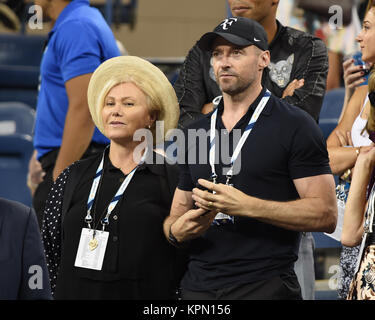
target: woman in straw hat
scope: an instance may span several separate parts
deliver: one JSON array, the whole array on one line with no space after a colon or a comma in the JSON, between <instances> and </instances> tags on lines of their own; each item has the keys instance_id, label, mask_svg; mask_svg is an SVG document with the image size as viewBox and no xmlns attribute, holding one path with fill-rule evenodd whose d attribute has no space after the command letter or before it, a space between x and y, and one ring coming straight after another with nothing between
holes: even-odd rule
<instances>
[{"instance_id":1,"label":"woman in straw hat","mask_svg":"<svg viewBox=\"0 0 375 320\"><path fill-rule=\"evenodd\" d=\"M67 168L56 181L47 202L42 233L53 291L55 299L170 299L174 297L179 272L177 254L174 247L163 237L162 222L168 214L177 180L176 168L167 164L162 156L153 152L153 146L162 142L166 132L176 126L179 115L178 101L172 87L162 72L152 64L138 57L123 56L108 60L98 67L91 79L88 90L89 107L94 122L101 132L110 139L110 144L102 155L79 161ZM165 126L156 126L156 121L162 121Z\"/></svg>"}]
</instances>

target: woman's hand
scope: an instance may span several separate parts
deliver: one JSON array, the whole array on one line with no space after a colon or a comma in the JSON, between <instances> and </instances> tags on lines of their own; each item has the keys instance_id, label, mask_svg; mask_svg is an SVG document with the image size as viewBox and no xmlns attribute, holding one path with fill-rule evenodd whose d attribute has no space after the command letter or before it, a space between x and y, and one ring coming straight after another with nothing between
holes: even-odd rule
<instances>
[{"instance_id":1,"label":"woman's hand","mask_svg":"<svg viewBox=\"0 0 375 320\"><path fill-rule=\"evenodd\" d=\"M339 130L335 130L335 133L340 143L341 148L342 147L349 146L353 146L352 140L351 138L351 134L350 132L346 132L346 135L344 134Z\"/></svg>"},{"instance_id":2,"label":"woman's hand","mask_svg":"<svg viewBox=\"0 0 375 320\"><path fill-rule=\"evenodd\" d=\"M362 65L355 65L354 63L354 59L352 58L343 62L343 75L345 86L345 88L351 91L355 91L353 90L358 86L362 84L366 81L365 77L364 66ZM372 65L371 63L370 68Z\"/></svg>"}]
</instances>

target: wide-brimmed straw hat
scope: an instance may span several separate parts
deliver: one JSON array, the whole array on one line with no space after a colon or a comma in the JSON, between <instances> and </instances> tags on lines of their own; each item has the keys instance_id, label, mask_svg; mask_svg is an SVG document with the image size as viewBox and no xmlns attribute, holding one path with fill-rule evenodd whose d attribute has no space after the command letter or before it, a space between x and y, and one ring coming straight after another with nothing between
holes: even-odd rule
<instances>
[{"instance_id":1,"label":"wide-brimmed straw hat","mask_svg":"<svg viewBox=\"0 0 375 320\"><path fill-rule=\"evenodd\" d=\"M96 69L91 78L88 88L88 103L91 115L94 122L98 129L105 135L101 113L105 99L109 91L115 86L121 83L130 82L134 83L149 98L151 110L156 110L158 114L156 121L164 121L164 128L163 132L156 132L159 126L151 128L154 136L154 144L162 143L166 136L168 130L176 128L179 117L179 106L175 92L170 82L161 70L151 63L141 58L134 56L120 56L108 60L103 63Z\"/></svg>"}]
</instances>

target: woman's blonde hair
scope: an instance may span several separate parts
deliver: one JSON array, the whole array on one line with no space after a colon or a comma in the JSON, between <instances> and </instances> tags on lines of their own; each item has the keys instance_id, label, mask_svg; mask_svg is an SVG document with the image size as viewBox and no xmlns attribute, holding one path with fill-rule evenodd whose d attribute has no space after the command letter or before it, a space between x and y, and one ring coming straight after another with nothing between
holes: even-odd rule
<instances>
[{"instance_id":1,"label":"woman's blonde hair","mask_svg":"<svg viewBox=\"0 0 375 320\"><path fill-rule=\"evenodd\" d=\"M176 128L179 117L179 107L175 91L167 78L161 70L149 62L141 58L133 56L120 56L108 60L103 63L96 69L91 78L88 88L88 102L91 115L94 122L98 129L105 135L101 112L105 102L105 99L111 89L121 83L129 82L134 84L146 95L147 103L147 107L150 115L155 115L156 121L163 121L164 125L164 131L156 133L156 129L162 130L163 128L156 127L154 123L150 130L152 131L154 145L163 142L169 129Z\"/></svg>"},{"instance_id":2,"label":"woman's blonde hair","mask_svg":"<svg viewBox=\"0 0 375 320\"><path fill-rule=\"evenodd\" d=\"M371 8L375 6L375 0L369 0L366 8L365 14L367 14L367 13Z\"/></svg>"}]
</instances>

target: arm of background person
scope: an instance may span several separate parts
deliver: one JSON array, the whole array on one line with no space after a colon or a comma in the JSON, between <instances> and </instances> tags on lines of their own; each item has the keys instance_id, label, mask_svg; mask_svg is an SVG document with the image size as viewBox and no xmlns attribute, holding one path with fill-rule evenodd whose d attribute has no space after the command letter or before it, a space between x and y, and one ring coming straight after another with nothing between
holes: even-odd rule
<instances>
[{"instance_id":1,"label":"arm of background person","mask_svg":"<svg viewBox=\"0 0 375 320\"><path fill-rule=\"evenodd\" d=\"M283 99L289 96L293 96L295 91L296 90L300 88L304 85L304 79L300 79L300 80L295 79L291 82L290 82L286 88L283 93L282 98Z\"/></svg>"},{"instance_id":2,"label":"arm of background person","mask_svg":"<svg viewBox=\"0 0 375 320\"><path fill-rule=\"evenodd\" d=\"M340 122L345 112L349 102L355 91L355 89L365 82L367 80L364 78L363 65L354 65L354 59L351 58L344 61L342 65L343 67L343 75L345 86L345 91L344 104L339 118L339 122ZM361 87L366 87L367 91L367 84Z\"/></svg>"},{"instance_id":3,"label":"arm of background person","mask_svg":"<svg viewBox=\"0 0 375 320\"><path fill-rule=\"evenodd\" d=\"M327 78L327 85L326 90L328 91L333 89L338 88L341 86L341 68L342 54L333 51L328 49L328 56L329 68Z\"/></svg>"},{"instance_id":4,"label":"arm of background person","mask_svg":"<svg viewBox=\"0 0 375 320\"><path fill-rule=\"evenodd\" d=\"M198 183L210 190L215 189L216 195L196 188L193 189L193 198L197 203L200 208L207 210L209 201L212 201L215 209L225 214L252 218L283 228L296 231L315 231L332 232L335 230L337 217L337 208L333 176L329 174L315 176L295 179L293 181L300 196L300 199L293 201L281 202L261 199L250 196L233 187L222 184L214 184L208 180L199 179Z\"/></svg>"},{"instance_id":5,"label":"arm of background person","mask_svg":"<svg viewBox=\"0 0 375 320\"><path fill-rule=\"evenodd\" d=\"M203 65L203 53L196 44L189 52L180 70L178 78L174 85L175 90L177 95L180 107L180 115L179 124L183 129L189 123L198 118L202 115L202 109L205 104L209 102L206 94L203 74L204 70Z\"/></svg>"},{"instance_id":6,"label":"arm of background person","mask_svg":"<svg viewBox=\"0 0 375 320\"><path fill-rule=\"evenodd\" d=\"M294 79L290 80L299 80L304 79L304 85L300 88L294 91L294 95L285 97L285 101L290 104L301 108L310 114L316 121L318 120L326 88L326 84L328 69L328 61L327 50L322 40L315 38L303 44L302 55L298 57L298 61L293 66L296 70L293 75ZM299 61L306 61L306 63L297 63Z\"/></svg>"},{"instance_id":7,"label":"arm of background person","mask_svg":"<svg viewBox=\"0 0 375 320\"><path fill-rule=\"evenodd\" d=\"M375 147L373 147L367 152L360 154L354 168L354 174L353 174L345 209L343 228L341 237L341 241L343 245L352 247L358 245L361 241L364 229L363 230L366 204L366 194L371 175L373 171L375 163Z\"/></svg>"},{"instance_id":8,"label":"arm of background person","mask_svg":"<svg viewBox=\"0 0 375 320\"><path fill-rule=\"evenodd\" d=\"M86 74L68 80L65 85L69 102L68 111L66 117L62 142L53 172L53 178L55 181L58 176L67 166L80 159L88 147L91 141L95 127L90 114L87 99L87 88L92 74Z\"/></svg>"},{"instance_id":9,"label":"arm of background person","mask_svg":"<svg viewBox=\"0 0 375 320\"><path fill-rule=\"evenodd\" d=\"M361 111L362 110L362 106L367 94L367 86L361 86L356 89L355 92L349 102L346 110L342 119L331 133L327 140L327 149L329 154L330 164L331 169L334 174L339 174L349 168L352 168L355 164L357 157L357 153L355 149L351 148L343 147L338 137L337 132L338 131L344 135L348 132L351 132L352 126L356 118ZM362 149L366 149L363 146Z\"/></svg>"},{"instance_id":10,"label":"arm of background person","mask_svg":"<svg viewBox=\"0 0 375 320\"><path fill-rule=\"evenodd\" d=\"M32 196L34 195L35 191L38 186L43 180L45 173L42 168L41 164L37 159L37 152L35 149L29 161L28 170L27 181L27 185L30 190Z\"/></svg>"}]
</instances>

